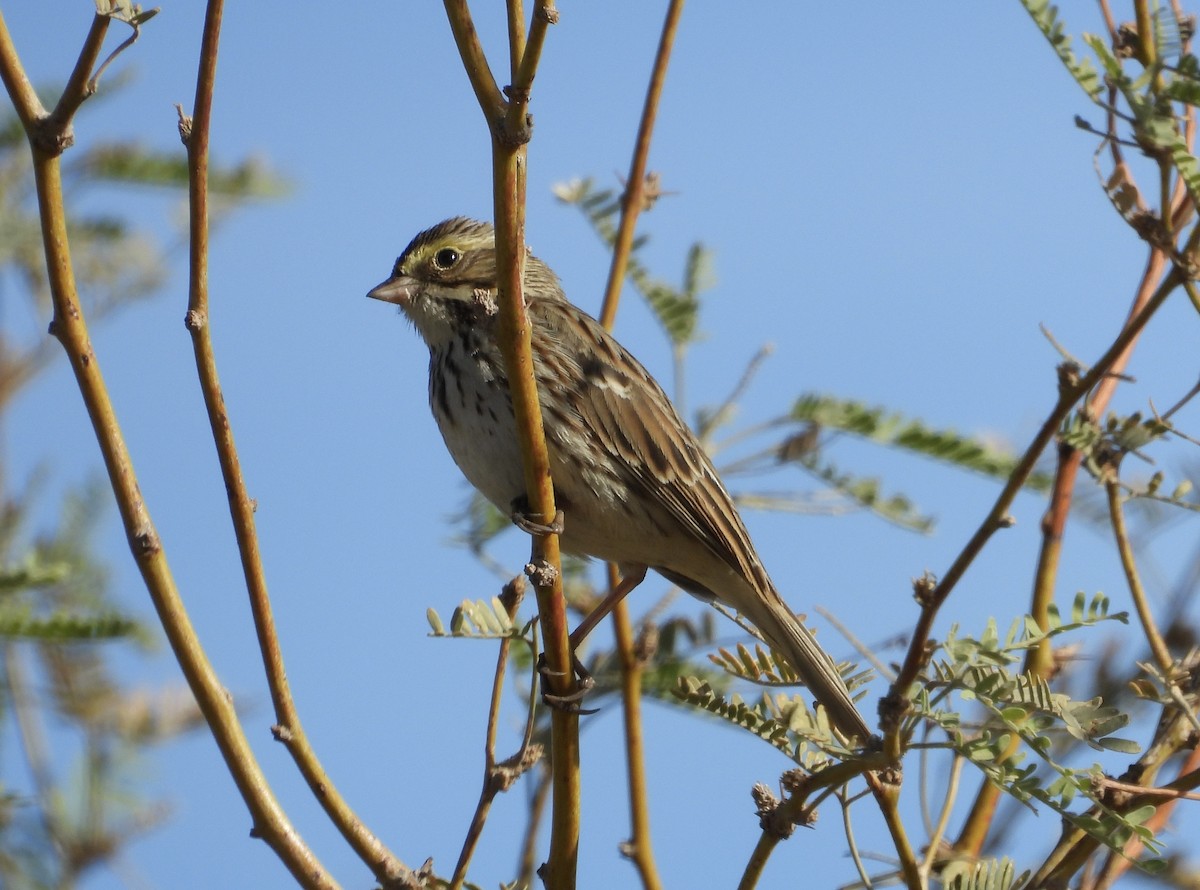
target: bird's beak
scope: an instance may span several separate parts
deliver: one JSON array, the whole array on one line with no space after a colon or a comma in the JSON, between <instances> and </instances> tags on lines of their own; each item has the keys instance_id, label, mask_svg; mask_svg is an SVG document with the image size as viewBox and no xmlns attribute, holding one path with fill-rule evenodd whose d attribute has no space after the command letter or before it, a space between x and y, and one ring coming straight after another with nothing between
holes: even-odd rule
<instances>
[{"instance_id":1,"label":"bird's beak","mask_svg":"<svg viewBox=\"0 0 1200 890\"><path fill-rule=\"evenodd\" d=\"M415 290L417 283L414 279L402 275L389 278L369 291L367 297L399 305L407 304Z\"/></svg>"}]
</instances>

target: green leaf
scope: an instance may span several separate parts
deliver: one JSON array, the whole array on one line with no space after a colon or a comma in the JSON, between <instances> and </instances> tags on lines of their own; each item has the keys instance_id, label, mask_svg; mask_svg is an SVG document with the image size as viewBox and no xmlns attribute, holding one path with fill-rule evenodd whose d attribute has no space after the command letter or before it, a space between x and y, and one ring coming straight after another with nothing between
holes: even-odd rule
<instances>
[{"instance_id":1,"label":"green leaf","mask_svg":"<svg viewBox=\"0 0 1200 890\"><path fill-rule=\"evenodd\" d=\"M35 640L46 642L73 642L121 639L137 636L143 632L140 623L115 612L93 615L81 614L77 612L58 612L47 617L35 616L22 609L1 609L0 614L0 638Z\"/></svg>"},{"instance_id":2,"label":"green leaf","mask_svg":"<svg viewBox=\"0 0 1200 890\"><path fill-rule=\"evenodd\" d=\"M1065 33L1062 25L1058 20L1058 9L1046 0L1020 0L1072 77L1093 101L1099 102L1104 85L1089 60L1077 58L1072 48L1070 36Z\"/></svg>"},{"instance_id":3,"label":"green leaf","mask_svg":"<svg viewBox=\"0 0 1200 890\"><path fill-rule=\"evenodd\" d=\"M64 580L70 572L70 566L62 562L45 562L38 553L29 553L21 566L0 568L0 596L56 584Z\"/></svg>"},{"instance_id":4,"label":"green leaf","mask_svg":"<svg viewBox=\"0 0 1200 890\"><path fill-rule=\"evenodd\" d=\"M908 498L900 494L882 495L880 481L875 478L864 478L841 472L833 462L821 459L818 455L810 453L797 456L791 460L810 472L824 483L852 502L893 524L922 533L928 533L934 526L934 518L919 513Z\"/></svg>"},{"instance_id":5,"label":"green leaf","mask_svg":"<svg viewBox=\"0 0 1200 890\"><path fill-rule=\"evenodd\" d=\"M792 420L817 424L825 429L833 429L856 435L885 446L907 451L999 479L1007 479L1016 467L1018 458L1010 452L996 447L980 438L961 435L952 430L940 430L929 427L919 420L907 418L879 407L869 407L859 402L814 393L801 396L793 405L790 416ZM1025 486L1034 490L1047 490L1050 484L1050 475L1034 472L1027 481Z\"/></svg>"},{"instance_id":6,"label":"green leaf","mask_svg":"<svg viewBox=\"0 0 1200 890\"><path fill-rule=\"evenodd\" d=\"M809 709L803 696L763 695L759 703L750 705L735 693L727 698L708 683L691 677L681 677L673 693L679 699L764 740L802 766L824 757L810 745L846 752L834 739L829 723L822 709L816 715Z\"/></svg>"},{"instance_id":7,"label":"green leaf","mask_svg":"<svg viewBox=\"0 0 1200 890\"><path fill-rule=\"evenodd\" d=\"M426 613L427 620L431 628L433 636L443 636L447 634L443 623L438 613L432 608L427 608Z\"/></svg>"},{"instance_id":8,"label":"green leaf","mask_svg":"<svg viewBox=\"0 0 1200 890\"><path fill-rule=\"evenodd\" d=\"M677 288L652 275L637 257L638 252L647 240L644 235L634 240L626 271L629 279L646 301L674 346L678 348L688 345L698 337L700 294L711 287L714 281L712 253L698 241L689 248L685 261L682 286ZM607 246L614 247L620 206L620 199L612 190L596 190L590 178L555 185L554 192L560 201L578 207Z\"/></svg>"}]
</instances>

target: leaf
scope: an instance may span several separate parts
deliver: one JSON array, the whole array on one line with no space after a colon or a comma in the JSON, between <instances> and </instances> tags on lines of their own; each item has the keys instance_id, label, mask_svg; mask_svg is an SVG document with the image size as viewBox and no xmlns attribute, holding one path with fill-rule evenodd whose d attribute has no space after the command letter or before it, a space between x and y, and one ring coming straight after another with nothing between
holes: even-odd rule
<instances>
[{"instance_id":1,"label":"leaf","mask_svg":"<svg viewBox=\"0 0 1200 890\"><path fill-rule=\"evenodd\" d=\"M1099 747L1120 753L1132 755L1138 755L1141 751L1141 746L1134 741L1125 739L1115 738L1103 738L1098 740Z\"/></svg>"},{"instance_id":2,"label":"leaf","mask_svg":"<svg viewBox=\"0 0 1200 890\"><path fill-rule=\"evenodd\" d=\"M941 874L944 887L948 890L1009 890L1023 885L1030 875L1028 871L1016 876L1013 862L1006 857L999 858L980 861L954 860L947 863Z\"/></svg>"},{"instance_id":3,"label":"leaf","mask_svg":"<svg viewBox=\"0 0 1200 890\"><path fill-rule=\"evenodd\" d=\"M1099 101L1103 88L1103 84L1089 60L1077 58L1072 47L1070 36L1064 33L1063 25L1058 20L1058 9L1046 0L1020 0L1072 77L1093 101Z\"/></svg>"},{"instance_id":4,"label":"leaf","mask_svg":"<svg viewBox=\"0 0 1200 890\"><path fill-rule=\"evenodd\" d=\"M697 339L701 292L711 288L714 282L712 252L696 241L689 249L685 261L682 286L678 288L653 276L636 256L647 240L644 235L634 239L626 270L626 275L646 301L674 346L683 347ZM615 243L620 200L612 190L596 190L592 179L582 179L556 185L553 190L558 200L578 207L607 246L612 247Z\"/></svg>"},{"instance_id":5,"label":"leaf","mask_svg":"<svg viewBox=\"0 0 1200 890\"><path fill-rule=\"evenodd\" d=\"M940 430L929 427L919 420L907 418L879 407L871 408L859 402L814 393L802 395L794 404L790 414L792 420L817 424L824 428L840 430L887 446L907 451L999 479L1007 479L1016 467L1018 459L1011 452L999 449L980 438L961 435L951 430ZM1051 481L1048 474L1034 472L1027 481L1026 487L1035 490L1048 490Z\"/></svg>"},{"instance_id":6,"label":"leaf","mask_svg":"<svg viewBox=\"0 0 1200 890\"><path fill-rule=\"evenodd\" d=\"M134 142L111 142L98 145L88 151L78 163L78 169L95 179L183 189L187 187L188 179L187 161L177 152L158 151ZM212 194L240 198L279 198L291 191L288 181L275 172L261 159L251 158L233 166L214 166L210 171L209 187Z\"/></svg>"},{"instance_id":7,"label":"leaf","mask_svg":"<svg viewBox=\"0 0 1200 890\"><path fill-rule=\"evenodd\" d=\"M427 608L426 613L427 620L431 628L433 636L442 636L446 635L446 631L439 615L433 608Z\"/></svg>"},{"instance_id":8,"label":"leaf","mask_svg":"<svg viewBox=\"0 0 1200 890\"><path fill-rule=\"evenodd\" d=\"M763 739L795 761L804 765L823 755L810 749L810 742L826 748L844 751L834 740L829 723L822 708L815 715L801 696L778 695L774 697L764 694L759 704L747 704L737 693L726 698L708 683L689 677L681 677L673 691L676 698L685 702Z\"/></svg>"},{"instance_id":9,"label":"leaf","mask_svg":"<svg viewBox=\"0 0 1200 890\"><path fill-rule=\"evenodd\" d=\"M885 496L880 492L881 485L879 479L858 477L848 473L842 473L833 462L820 459L816 454L806 454L793 458L794 462L802 466L831 488L852 502L890 522L904 528L923 533L929 533L935 524L932 517L919 513L908 498L899 494Z\"/></svg>"},{"instance_id":10,"label":"leaf","mask_svg":"<svg viewBox=\"0 0 1200 890\"><path fill-rule=\"evenodd\" d=\"M30 552L21 566L0 568L0 596L59 583L66 578L70 571L70 566L62 562L44 562L38 554Z\"/></svg>"},{"instance_id":11,"label":"leaf","mask_svg":"<svg viewBox=\"0 0 1200 890\"><path fill-rule=\"evenodd\" d=\"M137 636L142 632L140 623L116 612L88 615L75 612L58 612L47 617L35 616L23 609L0 609L0 638L35 640L45 642L71 642L122 639Z\"/></svg>"},{"instance_id":12,"label":"leaf","mask_svg":"<svg viewBox=\"0 0 1200 890\"><path fill-rule=\"evenodd\" d=\"M511 619L497 596L487 600L465 600L453 611L450 623L450 633L446 633L440 616L432 609L427 609L427 618L432 628L431 637L456 637L484 639L524 638L528 626L519 626Z\"/></svg>"}]
</instances>

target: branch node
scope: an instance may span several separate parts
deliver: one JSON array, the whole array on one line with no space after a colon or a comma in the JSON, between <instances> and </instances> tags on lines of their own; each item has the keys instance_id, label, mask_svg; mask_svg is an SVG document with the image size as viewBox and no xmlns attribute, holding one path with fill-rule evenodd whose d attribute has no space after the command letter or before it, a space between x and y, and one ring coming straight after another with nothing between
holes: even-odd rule
<instances>
[{"instance_id":1,"label":"branch node","mask_svg":"<svg viewBox=\"0 0 1200 890\"><path fill-rule=\"evenodd\" d=\"M1077 362L1067 361L1059 364L1056 369L1058 381L1058 388L1060 397L1068 397L1077 389L1080 379L1081 367Z\"/></svg>"},{"instance_id":2,"label":"branch node","mask_svg":"<svg viewBox=\"0 0 1200 890\"><path fill-rule=\"evenodd\" d=\"M199 332L204 326L206 322L206 317L204 313L199 310L189 309L185 315L184 323L186 328L193 333Z\"/></svg>"},{"instance_id":3,"label":"branch node","mask_svg":"<svg viewBox=\"0 0 1200 890\"><path fill-rule=\"evenodd\" d=\"M175 106L178 118L178 130L181 141L185 146L188 146L192 131L192 118L185 113L182 105L176 102Z\"/></svg>"},{"instance_id":4,"label":"branch node","mask_svg":"<svg viewBox=\"0 0 1200 890\"><path fill-rule=\"evenodd\" d=\"M505 792L510 789L521 776L540 761L544 754L544 746L537 743L532 743L511 757L495 765L489 773L489 786L498 792Z\"/></svg>"},{"instance_id":5,"label":"branch node","mask_svg":"<svg viewBox=\"0 0 1200 890\"><path fill-rule=\"evenodd\" d=\"M37 151L49 157L58 157L74 144L74 138L73 127L69 122L64 125L55 120L54 115L44 115L37 120L30 129L30 141Z\"/></svg>"},{"instance_id":6,"label":"branch node","mask_svg":"<svg viewBox=\"0 0 1200 890\"><path fill-rule=\"evenodd\" d=\"M918 578L912 579L914 600L923 608L928 608L936 602L937 578L927 570Z\"/></svg>"},{"instance_id":7,"label":"branch node","mask_svg":"<svg viewBox=\"0 0 1200 890\"><path fill-rule=\"evenodd\" d=\"M553 25L559 23L559 11L555 8L539 4L535 10L535 16L548 24Z\"/></svg>"},{"instance_id":8,"label":"branch node","mask_svg":"<svg viewBox=\"0 0 1200 890\"><path fill-rule=\"evenodd\" d=\"M134 547L138 556L148 556L158 553L161 549L161 545L156 535L152 529L147 528L137 532L134 536Z\"/></svg>"},{"instance_id":9,"label":"branch node","mask_svg":"<svg viewBox=\"0 0 1200 890\"><path fill-rule=\"evenodd\" d=\"M558 575L558 570L552 563L544 559L539 559L534 562L527 563L524 568L525 573L536 587L543 588L553 585Z\"/></svg>"},{"instance_id":10,"label":"branch node","mask_svg":"<svg viewBox=\"0 0 1200 890\"><path fill-rule=\"evenodd\" d=\"M912 711L912 702L900 691L894 688L879 701L878 712L880 716L880 728L886 736L898 731L904 719Z\"/></svg>"},{"instance_id":11,"label":"branch node","mask_svg":"<svg viewBox=\"0 0 1200 890\"><path fill-rule=\"evenodd\" d=\"M510 148L518 147L526 144L531 141L533 129L533 116L526 112L520 120L510 125L507 115L502 116L496 129L497 139L503 145ZM524 91L526 95L525 101L528 102L528 91ZM505 92L509 91L512 87L506 87Z\"/></svg>"},{"instance_id":12,"label":"branch node","mask_svg":"<svg viewBox=\"0 0 1200 890\"><path fill-rule=\"evenodd\" d=\"M502 92L510 102L528 105L531 95L531 88L527 86L525 87L517 87L510 84L503 87Z\"/></svg>"},{"instance_id":13,"label":"branch node","mask_svg":"<svg viewBox=\"0 0 1200 890\"><path fill-rule=\"evenodd\" d=\"M815 822L817 817L815 810L805 806L798 815L790 818L782 808L782 802L769 787L762 783L755 783L751 793L754 800L761 829L779 840L785 840L792 835L797 824L809 826Z\"/></svg>"},{"instance_id":14,"label":"branch node","mask_svg":"<svg viewBox=\"0 0 1200 890\"><path fill-rule=\"evenodd\" d=\"M276 741L287 744L293 741L294 736L290 728L281 724L276 724L271 726L270 730L273 737Z\"/></svg>"}]
</instances>

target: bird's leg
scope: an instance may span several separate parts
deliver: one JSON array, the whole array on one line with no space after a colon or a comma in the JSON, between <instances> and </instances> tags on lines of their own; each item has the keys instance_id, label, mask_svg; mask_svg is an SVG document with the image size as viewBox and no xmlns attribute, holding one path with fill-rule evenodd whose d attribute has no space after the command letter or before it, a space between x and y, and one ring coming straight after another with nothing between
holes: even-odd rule
<instances>
[{"instance_id":1,"label":"bird's leg","mask_svg":"<svg viewBox=\"0 0 1200 890\"><path fill-rule=\"evenodd\" d=\"M562 534L564 527L564 514L562 510L557 510L552 522L548 524L538 522L534 517L530 509L527 497L523 495L513 499L510 505L510 519L519 528L531 535Z\"/></svg>"},{"instance_id":2,"label":"bird's leg","mask_svg":"<svg viewBox=\"0 0 1200 890\"><path fill-rule=\"evenodd\" d=\"M597 711L580 708L579 703L595 685L594 679L576 655L572 646L571 656L572 660L572 670L579 683L577 690L565 695L559 695L546 691L546 677L551 676L561 676L560 672L550 670L546 664L544 653L539 654L538 671L541 681L543 702L548 706L555 709L582 714L591 714Z\"/></svg>"},{"instance_id":3,"label":"bird's leg","mask_svg":"<svg viewBox=\"0 0 1200 890\"><path fill-rule=\"evenodd\" d=\"M543 691L542 699L549 707L586 714L595 712L581 709L578 704L594 685L594 680L584 667L576 654L577 648L600 621L609 614L618 603L643 581L647 571L646 566L632 566L622 577L620 581L586 617L571 634L569 639L572 661L572 668L579 681L579 688L573 693L563 696L556 695ZM539 660L538 670L543 679L543 690L545 689L545 677L553 673L546 667L543 654Z\"/></svg>"},{"instance_id":4,"label":"bird's leg","mask_svg":"<svg viewBox=\"0 0 1200 890\"><path fill-rule=\"evenodd\" d=\"M572 650L578 647L599 622L609 614L615 606L643 581L647 572L647 566L628 566L620 581L584 619L570 636Z\"/></svg>"}]
</instances>

